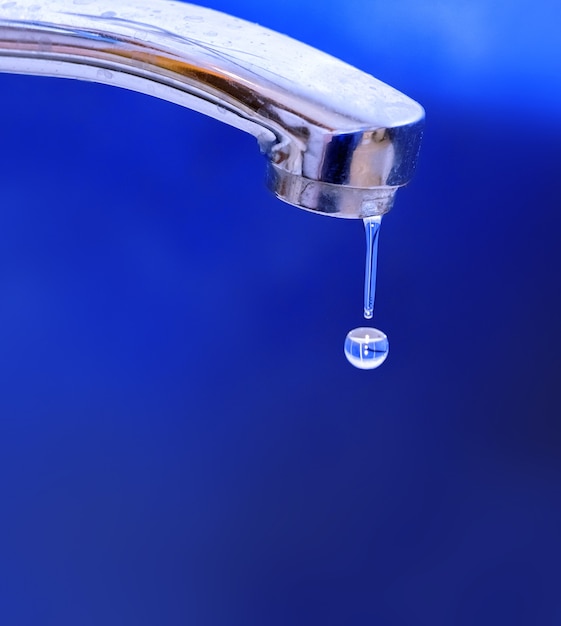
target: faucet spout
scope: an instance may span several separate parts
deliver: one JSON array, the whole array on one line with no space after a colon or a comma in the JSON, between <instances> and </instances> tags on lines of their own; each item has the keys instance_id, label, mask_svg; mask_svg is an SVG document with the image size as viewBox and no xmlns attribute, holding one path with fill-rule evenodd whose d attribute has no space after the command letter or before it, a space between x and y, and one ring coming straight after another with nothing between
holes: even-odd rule
<instances>
[{"instance_id":1,"label":"faucet spout","mask_svg":"<svg viewBox=\"0 0 561 626\"><path fill-rule=\"evenodd\" d=\"M111 0L20 0L0 3L0 71L81 79L114 85L149 94L209 115L255 136L268 161L267 185L280 199L307 210L340 217L362 218L386 213L391 207L396 189L408 182L415 167L425 113L419 104L380 81L320 51L262 27L219 12L173 0L124 0L116 4ZM233 158L232 152L225 149L223 159Z\"/></svg>"}]
</instances>

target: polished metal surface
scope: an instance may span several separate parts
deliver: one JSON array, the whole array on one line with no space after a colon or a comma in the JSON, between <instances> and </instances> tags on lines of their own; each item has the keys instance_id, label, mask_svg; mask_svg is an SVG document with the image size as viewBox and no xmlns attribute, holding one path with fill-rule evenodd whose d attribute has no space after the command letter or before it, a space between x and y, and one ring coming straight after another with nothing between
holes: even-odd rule
<instances>
[{"instance_id":1,"label":"polished metal surface","mask_svg":"<svg viewBox=\"0 0 561 626\"><path fill-rule=\"evenodd\" d=\"M342 217L357 218L385 214L391 207L396 189L410 181L418 153L425 111L419 104L380 81L328 55L266 28L208 9L172 0L125 0L118 3L108 0L19 0L0 3L0 71L81 79L114 85L153 95L211 116L254 135L268 159L268 186L281 199L306 210ZM223 167L236 158L235 150L222 145L217 157Z\"/></svg>"}]
</instances>

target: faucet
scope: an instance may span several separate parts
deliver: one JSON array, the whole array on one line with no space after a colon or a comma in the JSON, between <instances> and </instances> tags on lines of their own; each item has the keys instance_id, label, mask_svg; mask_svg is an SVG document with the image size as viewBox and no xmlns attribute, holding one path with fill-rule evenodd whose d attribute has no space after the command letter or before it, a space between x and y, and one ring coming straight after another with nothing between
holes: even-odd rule
<instances>
[{"instance_id":1,"label":"faucet","mask_svg":"<svg viewBox=\"0 0 561 626\"><path fill-rule=\"evenodd\" d=\"M254 135L267 159L267 186L280 199L305 210L338 217L361 218L381 216L391 209L396 190L410 180L416 164L425 113L418 103L371 76L309 46L255 24L213 10L173 0L36 0L3 1L0 5L0 71L79 79L115 85L158 97L202 113ZM235 158L235 151L223 146L219 156L225 168Z\"/></svg>"}]
</instances>

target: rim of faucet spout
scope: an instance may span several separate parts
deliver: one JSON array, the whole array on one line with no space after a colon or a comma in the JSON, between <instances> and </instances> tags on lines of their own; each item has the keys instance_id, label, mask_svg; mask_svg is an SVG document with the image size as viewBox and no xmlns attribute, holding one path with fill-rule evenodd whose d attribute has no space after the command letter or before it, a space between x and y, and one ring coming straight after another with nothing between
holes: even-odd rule
<instances>
[{"instance_id":1,"label":"rim of faucet spout","mask_svg":"<svg viewBox=\"0 0 561 626\"><path fill-rule=\"evenodd\" d=\"M365 188L346 186L309 179L299 175L291 173L269 162L267 168L266 184L268 188L276 197L285 202L296 207L319 214L338 218L357 219L384 215L392 209L399 186L384 186Z\"/></svg>"}]
</instances>

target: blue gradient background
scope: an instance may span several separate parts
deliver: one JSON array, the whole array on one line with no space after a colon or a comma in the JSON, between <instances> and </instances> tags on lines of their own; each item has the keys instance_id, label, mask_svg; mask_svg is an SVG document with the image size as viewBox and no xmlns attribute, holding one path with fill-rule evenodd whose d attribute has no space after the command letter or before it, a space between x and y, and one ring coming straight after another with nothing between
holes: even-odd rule
<instances>
[{"instance_id":1,"label":"blue gradient background","mask_svg":"<svg viewBox=\"0 0 561 626\"><path fill-rule=\"evenodd\" d=\"M379 371L367 373L350 368L341 352L346 331L360 324L364 234L360 223L317 217L279 203L263 188L264 163L253 138L173 105L100 85L1 75L0 298L0 619L2 626L192 625L197 626L384 626L559 625L561 621L561 242L561 40L558 2L397 0L297 1L213 0L212 7L267 25L343 58L406 92L427 107L427 128L417 175L382 225L376 324L390 336L391 356Z\"/></svg>"}]
</instances>

